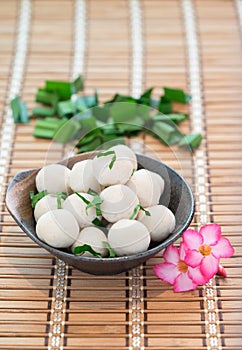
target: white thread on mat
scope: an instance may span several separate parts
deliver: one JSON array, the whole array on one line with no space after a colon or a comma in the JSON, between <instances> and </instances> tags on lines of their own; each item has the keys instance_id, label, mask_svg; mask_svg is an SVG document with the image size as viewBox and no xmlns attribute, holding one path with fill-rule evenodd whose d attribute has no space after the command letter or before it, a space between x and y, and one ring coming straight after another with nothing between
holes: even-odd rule
<instances>
[{"instance_id":1,"label":"white thread on mat","mask_svg":"<svg viewBox=\"0 0 242 350\"><path fill-rule=\"evenodd\" d=\"M23 80L26 61L26 56L28 47L29 39L30 28L31 14L31 2L28 0L22 0L20 6L20 10L17 31L16 46L12 68L12 71L7 98L7 105L4 110L4 116L2 129L1 133L0 156L0 176L3 180L6 170L8 163L8 159L11 151L11 147L12 135L14 131L14 123L11 108L9 107L11 99L20 94L21 87ZM1 181L0 184L0 202L3 194L3 181Z\"/></svg>"},{"instance_id":2,"label":"white thread on mat","mask_svg":"<svg viewBox=\"0 0 242 350\"><path fill-rule=\"evenodd\" d=\"M79 74L83 73L84 67L85 56L86 34L86 1L84 0L76 0L75 5L75 11L74 34L74 47L73 70L73 75L72 73L73 78L76 78Z\"/></svg>"},{"instance_id":3,"label":"white thread on mat","mask_svg":"<svg viewBox=\"0 0 242 350\"><path fill-rule=\"evenodd\" d=\"M50 329L48 343L48 350L63 350L64 348L63 342L64 342L65 323L66 313L66 299L67 295L68 273L69 268L66 263L58 259L57 260L54 273L53 291L51 311ZM78 75L83 73L85 57L86 27L86 0L75 0L75 7L74 32L73 58L72 71L71 75L74 80Z\"/></svg>"},{"instance_id":4,"label":"white thread on mat","mask_svg":"<svg viewBox=\"0 0 242 350\"><path fill-rule=\"evenodd\" d=\"M144 311L143 288L143 267L141 266L131 270L129 274L129 330L130 328L129 335L130 341L129 350L144 350ZM143 83L143 46L142 23L142 14L139 0L130 0L129 2L130 20L132 48L131 78L131 95L134 97L138 97L142 93ZM134 143L129 145L132 149L135 144Z\"/></svg>"},{"instance_id":5,"label":"white thread on mat","mask_svg":"<svg viewBox=\"0 0 242 350\"><path fill-rule=\"evenodd\" d=\"M140 0L129 0L130 14L131 33L132 47L132 68L131 75L132 73L131 80L131 95L134 97L139 97L142 91L143 83L143 51L142 28L142 16L140 4Z\"/></svg>"},{"instance_id":6,"label":"white thread on mat","mask_svg":"<svg viewBox=\"0 0 242 350\"><path fill-rule=\"evenodd\" d=\"M242 1L240 0L235 0L235 5L237 10L239 22L240 24L240 29L242 32Z\"/></svg>"},{"instance_id":7,"label":"white thread on mat","mask_svg":"<svg viewBox=\"0 0 242 350\"><path fill-rule=\"evenodd\" d=\"M184 24L185 30L187 50L188 60L188 67L190 91L192 97L190 110L191 112L192 132L204 134L205 121L204 118L204 110L202 100L202 76L199 51L199 43L198 39L196 17L194 9L194 2L191 0L183 0L182 3ZM207 346L207 350L221 350L222 348L221 337L219 323L216 286L215 281L213 277L203 288L203 294L206 336ZM199 210L198 215L200 226L209 222L210 217L207 213L209 212L209 204L208 191L206 187L208 175L206 165L207 167L207 156L206 149L203 143L194 155L194 164L196 184L196 192L198 199L198 206Z\"/></svg>"}]
</instances>

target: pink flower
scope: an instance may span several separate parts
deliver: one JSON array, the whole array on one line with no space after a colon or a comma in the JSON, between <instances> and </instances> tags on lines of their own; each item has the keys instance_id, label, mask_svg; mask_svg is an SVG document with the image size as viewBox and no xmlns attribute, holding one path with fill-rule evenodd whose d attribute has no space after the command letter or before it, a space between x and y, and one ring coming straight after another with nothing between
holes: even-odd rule
<instances>
[{"instance_id":1,"label":"pink flower","mask_svg":"<svg viewBox=\"0 0 242 350\"><path fill-rule=\"evenodd\" d=\"M227 258L233 255L234 251L228 239L221 236L221 229L219 225L215 224L209 224L202 227L199 232L191 229L187 230L183 235L183 242L185 246L186 251L186 255L184 260L186 264L194 268L200 267L201 272L208 280L214 276L218 272L219 268L219 264L220 258Z\"/></svg>"},{"instance_id":2,"label":"pink flower","mask_svg":"<svg viewBox=\"0 0 242 350\"><path fill-rule=\"evenodd\" d=\"M154 266L154 272L156 276L162 280L174 285L174 291L179 292L191 290L195 290L198 285L207 283L208 281L202 274L199 267L191 267L184 261L186 252L184 243L182 243L179 249L173 245L168 246L165 250L163 256L166 261Z\"/></svg>"},{"instance_id":3,"label":"pink flower","mask_svg":"<svg viewBox=\"0 0 242 350\"><path fill-rule=\"evenodd\" d=\"M225 278L227 277L227 274L224 267L221 265L220 264L217 272L217 274Z\"/></svg>"}]
</instances>

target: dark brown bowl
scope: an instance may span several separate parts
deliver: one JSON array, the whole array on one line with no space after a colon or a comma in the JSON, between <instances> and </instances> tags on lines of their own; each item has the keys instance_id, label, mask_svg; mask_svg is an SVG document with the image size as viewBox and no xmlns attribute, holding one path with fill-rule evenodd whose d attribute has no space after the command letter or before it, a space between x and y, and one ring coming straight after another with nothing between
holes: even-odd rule
<instances>
[{"instance_id":1,"label":"dark brown bowl","mask_svg":"<svg viewBox=\"0 0 242 350\"><path fill-rule=\"evenodd\" d=\"M194 200L192 192L189 186L183 178L173 169L161 162L143 155L137 155L139 168L144 168L157 173L162 176L165 182L165 190L160 199L160 203L170 208L175 215L176 219L176 226L174 231L162 242L156 244L152 244L147 251L135 255L112 258L103 258L99 259L90 257L78 256L74 256L66 250L57 249L50 246L38 239L35 229L35 222L28 193L32 190L36 191L35 182L36 175L40 169L33 169L17 173L11 182L7 190L6 199L7 208L14 219L23 230L32 240L55 256L80 270L91 274L102 275L110 275L120 273L128 270L142 263L172 243L179 238L189 225L194 215ZM67 166L71 169L76 162L89 158L93 158L96 153L86 153L58 162Z\"/></svg>"}]
</instances>

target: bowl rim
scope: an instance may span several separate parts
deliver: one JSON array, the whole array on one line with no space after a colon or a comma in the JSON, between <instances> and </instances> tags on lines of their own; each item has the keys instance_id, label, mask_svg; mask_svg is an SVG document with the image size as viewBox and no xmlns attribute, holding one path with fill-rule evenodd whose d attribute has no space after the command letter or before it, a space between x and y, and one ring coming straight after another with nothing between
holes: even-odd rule
<instances>
[{"instance_id":1,"label":"bowl rim","mask_svg":"<svg viewBox=\"0 0 242 350\"><path fill-rule=\"evenodd\" d=\"M41 247L42 247L54 255L61 255L65 258L69 259L73 259L76 261L85 261L97 263L120 263L128 261L134 261L138 259L143 259L147 257L150 257L161 251L178 239L182 234L186 230L190 224L193 218L195 210L195 202L193 193L189 185L185 179L174 169L170 166L163 162L143 154L136 154L136 156L162 164L166 168L171 172L175 174L181 181L185 185L191 200L191 206L188 217L182 227L179 229L171 236L171 234L162 242L156 246L143 252L132 255L123 256L110 258L106 257L98 258L72 254L51 246L40 240L37 235L35 230L35 234L25 226L22 222L12 211L8 203L8 195L11 189L15 183L20 183L16 179L21 175L26 174L26 176L31 174L36 171L36 174L42 167L38 168L34 168L18 172L12 179L7 189L6 194L5 201L7 208L11 215L18 224L23 231L35 242ZM66 158L60 161L52 164L64 164L70 160L80 155L74 155L76 156ZM86 152L81 154L82 156L89 155L94 155L100 152Z\"/></svg>"}]
</instances>

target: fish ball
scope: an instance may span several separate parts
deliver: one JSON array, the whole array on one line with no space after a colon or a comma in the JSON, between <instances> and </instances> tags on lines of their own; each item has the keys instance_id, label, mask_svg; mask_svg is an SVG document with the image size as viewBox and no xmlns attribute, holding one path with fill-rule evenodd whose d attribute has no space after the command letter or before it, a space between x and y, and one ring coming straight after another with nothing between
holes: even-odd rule
<instances>
[{"instance_id":1,"label":"fish ball","mask_svg":"<svg viewBox=\"0 0 242 350\"><path fill-rule=\"evenodd\" d=\"M116 159L111 170L109 167L109 165L113 158L113 154L108 155L104 156L98 158L97 155L93 160L93 165L94 173L98 182L102 185L106 186L118 184L125 184L130 178L133 172L133 169L137 169L137 160L135 155L133 151L126 146L122 145L118 145L111 148L107 151L115 151Z\"/></svg>"},{"instance_id":2,"label":"fish ball","mask_svg":"<svg viewBox=\"0 0 242 350\"><path fill-rule=\"evenodd\" d=\"M38 238L46 243L51 246L57 248L66 248L72 245L76 240L78 236L79 232L79 226L75 218L71 213L66 210L62 209L56 209L58 210L49 211L41 216L37 223L36 227L36 231Z\"/></svg>"},{"instance_id":3,"label":"fish ball","mask_svg":"<svg viewBox=\"0 0 242 350\"><path fill-rule=\"evenodd\" d=\"M150 242L150 235L147 228L140 221L123 219L113 224L108 234L108 240L110 245L118 256L132 255L146 251L148 249Z\"/></svg>"},{"instance_id":4,"label":"fish ball","mask_svg":"<svg viewBox=\"0 0 242 350\"><path fill-rule=\"evenodd\" d=\"M140 170L136 171L126 185L132 190L136 193L139 200L141 206L145 207L157 205L159 202L160 197L164 190L164 181L162 177L155 173L145 169Z\"/></svg>"},{"instance_id":5,"label":"fish ball","mask_svg":"<svg viewBox=\"0 0 242 350\"><path fill-rule=\"evenodd\" d=\"M103 231L93 226L91 226L85 228L81 230L77 239L74 243L71 248L73 253L75 247L80 246L87 244L91 246L96 252L100 253L103 257L107 256L108 252L107 248L104 246L103 242L107 242L107 238ZM93 255L89 252L85 252L85 253L81 255L85 256L89 256L93 257Z\"/></svg>"},{"instance_id":6,"label":"fish ball","mask_svg":"<svg viewBox=\"0 0 242 350\"><path fill-rule=\"evenodd\" d=\"M38 192L45 190L49 193L66 192L68 192L68 178L70 173L70 169L62 165L58 164L51 164L53 165L48 165L43 167L38 173L36 177L36 185Z\"/></svg>"},{"instance_id":7,"label":"fish ball","mask_svg":"<svg viewBox=\"0 0 242 350\"><path fill-rule=\"evenodd\" d=\"M72 213L78 222L81 228L92 225L92 221L97 217L96 215L96 211L95 207L92 207L87 210L86 209L87 204L76 194L75 193L69 196L68 196L63 205L63 208L67 210ZM83 197L89 201L93 201L93 196L85 193L80 193Z\"/></svg>"},{"instance_id":8,"label":"fish ball","mask_svg":"<svg viewBox=\"0 0 242 350\"><path fill-rule=\"evenodd\" d=\"M35 206L34 213L35 220L38 221L40 217L48 211L58 209L58 207L57 196L54 194L49 194L45 196L38 201ZM63 205L64 201L61 197L61 208Z\"/></svg>"},{"instance_id":9,"label":"fish ball","mask_svg":"<svg viewBox=\"0 0 242 350\"><path fill-rule=\"evenodd\" d=\"M89 159L75 163L70 173L70 177L69 184L71 188L74 192L88 192L89 188L97 192L100 192L100 186L95 176L94 177L93 166L93 160Z\"/></svg>"},{"instance_id":10,"label":"fish ball","mask_svg":"<svg viewBox=\"0 0 242 350\"><path fill-rule=\"evenodd\" d=\"M175 228L176 223L174 214L171 211L171 210L166 207L162 205L158 205L146 208L150 213L150 216L146 216L144 212L140 210L137 219L145 225L150 233L151 237L151 240L156 241L162 241L171 233L172 233Z\"/></svg>"},{"instance_id":11,"label":"fish ball","mask_svg":"<svg viewBox=\"0 0 242 350\"><path fill-rule=\"evenodd\" d=\"M135 208L139 203L138 199L135 193L128 187L120 184L121 185L114 185L106 188L101 192L100 196L103 202L100 207L102 212L103 217L109 222L113 223L121 219L128 219L133 213Z\"/></svg>"}]
</instances>

